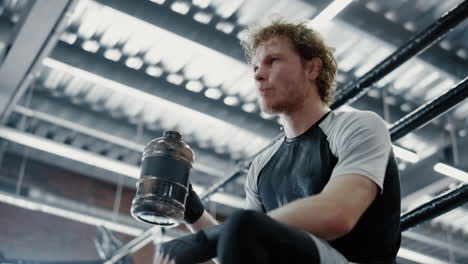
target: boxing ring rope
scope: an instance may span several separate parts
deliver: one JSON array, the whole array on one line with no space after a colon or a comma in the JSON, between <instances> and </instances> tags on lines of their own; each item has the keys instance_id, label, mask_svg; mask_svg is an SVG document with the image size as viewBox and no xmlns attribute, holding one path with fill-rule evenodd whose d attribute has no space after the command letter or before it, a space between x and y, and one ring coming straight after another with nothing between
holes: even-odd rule
<instances>
[{"instance_id":1,"label":"boxing ring rope","mask_svg":"<svg viewBox=\"0 0 468 264\"><path fill-rule=\"evenodd\" d=\"M411 132L423 126L432 120L449 110L468 97L468 76L454 87L435 99L423 105L393 124L389 130L392 141L396 141ZM445 193L422 205L410 211L404 213L401 217L401 230L404 231L416 225L425 221L436 217L468 202L468 184L463 184L452 191Z\"/></svg>"},{"instance_id":2,"label":"boxing ring rope","mask_svg":"<svg viewBox=\"0 0 468 264\"><path fill-rule=\"evenodd\" d=\"M372 84L377 81L409 59L432 45L454 27L468 17L468 1L464 1L414 37L362 77L343 88L335 97L336 99L330 108L335 109L347 103L353 102L352 98L361 96L370 89ZM425 104L404 117L392 125L390 129L390 134L392 141L396 140L417 129L447 111L466 98L468 94L468 78L466 78L441 96ZM463 204L468 201L468 184L464 184L454 190L437 197L433 200L401 215L401 226L403 231L420 223L449 211ZM134 252L151 241L152 234L160 226L156 226L149 229L116 251L110 259L104 262L108 264L115 263L128 254ZM265 149L274 144L271 143L252 156L244 160L240 165L241 169L235 173L223 179L211 187L200 196L203 201L230 182L243 175L254 158ZM282 134L277 136L273 142L282 137Z\"/></svg>"},{"instance_id":3,"label":"boxing ring rope","mask_svg":"<svg viewBox=\"0 0 468 264\"><path fill-rule=\"evenodd\" d=\"M159 231L160 227L159 226L155 226L148 229L138 236L130 241L126 244L117 250L116 250L112 256L112 257L105 261L104 260L104 264L111 264L115 263L123 258L129 254L133 253L152 241L153 241L153 234Z\"/></svg>"},{"instance_id":4,"label":"boxing ring rope","mask_svg":"<svg viewBox=\"0 0 468 264\"><path fill-rule=\"evenodd\" d=\"M391 140L395 141L401 138L411 132L418 129L429 121L435 118L449 110L457 104L464 100L468 96L467 81L468 77L467 77L445 93L429 102L426 103L393 124L389 129Z\"/></svg>"},{"instance_id":5,"label":"boxing ring rope","mask_svg":"<svg viewBox=\"0 0 468 264\"><path fill-rule=\"evenodd\" d=\"M392 141L398 140L413 130L417 129L438 116L447 111L468 97L468 76L453 88L437 98L423 105L414 111L398 121L390 128L390 133ZM414 209L404 213L401 217L401 230L404 231L418 224L441 215L468 202L468 184L465 183L452 190L442 194L430 201L421 205Z\"/></svg>"},{"instance_id":6,"label":"boxing ring rope","mask_svg":"<svg viewBox=\"0 0 468 264\"><path fill-rule=\"evenodd\" d=\"M468 183L463 183L458 186L454 189L446 192L440 195L428 202L423 204L412 210L406 212L401 215L401 223L400 227L401 231L405 231L421 223L439 216L456 208L468 202Z\"/></svg>"},{"instance_id":7,"label":"boxing ring rope","mask_svg":"<svg viewBox=\"0 0 468 264\"><path fill-rule=\"evenodd\" d=\"M440 18L408 41L393 53L364 75L355 81L349 83L344 87L337 91L331 109L335 109L347 103L349 104L357 100L369 90L372 84L384 77L392 71L400 66L409 59L424 51L426 49L439 40L448 32L468 17L468 1L464 1L455 8L445 14Z\"/></svg>"}]
</instances>

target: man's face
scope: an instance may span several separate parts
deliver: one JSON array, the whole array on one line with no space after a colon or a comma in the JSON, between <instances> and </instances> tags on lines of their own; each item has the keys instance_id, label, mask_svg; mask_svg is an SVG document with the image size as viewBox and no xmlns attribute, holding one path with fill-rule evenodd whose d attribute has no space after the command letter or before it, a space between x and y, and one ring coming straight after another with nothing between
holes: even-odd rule
<instances>
[{"instance_id":1,"label":"man's face","mask_svg":"<svg viewBox=\"0 0 468 264\"><path fill-rule=\"evenodd\" d=\"M301 107L310 90L310 86L308 85L307 72L301 60L300 56L296 53L290 40L285 37L274 37L262 43L257 47L255 55L252 59L252 63L257 91L262 111L271 114L278 114L291 112Z\"/></svg>"}]
</instances>

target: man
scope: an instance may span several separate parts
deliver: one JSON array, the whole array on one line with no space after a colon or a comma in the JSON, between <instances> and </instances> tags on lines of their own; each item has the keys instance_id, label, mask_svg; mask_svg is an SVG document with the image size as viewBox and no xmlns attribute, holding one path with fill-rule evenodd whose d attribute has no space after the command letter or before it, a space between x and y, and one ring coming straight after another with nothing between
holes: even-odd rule
<instances>
[{"instance_id":1,"label":"man","mask_svg":"<svg viewBox=\"0 0 468 264\"><path fill-rule=\"evenodd\" d=\"M196 195L192 190L187 201L187 220L192 231L197 233L161 245L155 263L196 263L217 256L220 263L394 263L400 244L400 196L399 177L388 131L384 123L376 114L366 111L344 112L330 111L329 105L333 98L336 66L331 49L326 46L318 34L304 25L276 21L267 26L253 31L243 46L250 57L262 111L279 116L284 129L284 137L258 156L251 165L246 182L246 209L235 213L222 225L214 227L217 223L204 209Z\"/></svg>"}]
</instances>

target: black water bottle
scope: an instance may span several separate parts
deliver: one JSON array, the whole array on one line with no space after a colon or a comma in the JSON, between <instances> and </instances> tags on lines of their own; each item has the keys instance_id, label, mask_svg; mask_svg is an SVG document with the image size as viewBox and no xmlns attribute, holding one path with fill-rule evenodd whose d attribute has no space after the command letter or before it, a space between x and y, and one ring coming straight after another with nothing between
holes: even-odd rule
<instances>
[{"instance_id":1,"label":"black water bottle","mask_svg":"<svg viewBox=\"0 0 468 264\"><path fill-rule=\"evenodd\" d=\"M185 201L188 194L188 188L190 173L194 158L193 152L189 146L182 141L182 136L179 132L173 131L167 131L163 137L152 140L144 149L140 174L140 178L137 184L137 191L132 203L131 212L136 219L153 224L165 226L169 226L178 225L183 220L185 208Z\"/></svg>"}]
</instances>

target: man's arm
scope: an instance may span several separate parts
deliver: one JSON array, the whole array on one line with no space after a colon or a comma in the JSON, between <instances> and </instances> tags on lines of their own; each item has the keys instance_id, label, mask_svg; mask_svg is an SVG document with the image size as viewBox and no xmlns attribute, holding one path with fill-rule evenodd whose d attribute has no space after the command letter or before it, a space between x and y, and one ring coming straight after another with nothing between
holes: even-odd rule
<instances>
[{"instance_id":1,"label":"man's arm","mask_svg":"<svg viewBox=\"0 0 468 264\"><path fill-rule=\"evenodd\" d=\"M209 213L205 210L201 216L197 221L192 224L188 224L188 222L186 225L191 232L194 233L202 229L219 224L217 220Z\"/></svg>"},{"instance_id":2,"label":"man's arm","mask_svg":"<svg viewBox=\"0 0 468 264\"><path fill-rule=\"evenodd\" d=\"M320 238L327 240L332 240L340 237L351 231L361 216L374 200L378 192L378 187L373 181L366 177L354 174L332 178L321 193L316 195L297 200L282 207L276 209L268 213L268 215L280 222L284 223L290 226L295 227L313 234Z\"/></svg>"}]
</instances>

